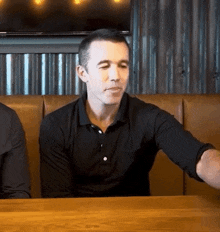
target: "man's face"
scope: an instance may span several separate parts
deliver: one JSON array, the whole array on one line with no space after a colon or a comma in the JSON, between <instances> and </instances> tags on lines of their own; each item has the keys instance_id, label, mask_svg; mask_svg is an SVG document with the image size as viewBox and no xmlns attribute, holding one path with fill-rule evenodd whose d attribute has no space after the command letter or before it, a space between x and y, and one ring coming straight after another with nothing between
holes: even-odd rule
<instances>
[{"instance_id":1,"label":"man's face","mask_svg":"<svg viewBox=\"0 0 220 232\"><path fill-rule=\"evenodd\" d=\"M88 72L86 73L87 77L87 87L88 97L90 97L90 100L93 99L97 100L106 105L111 105L120 103L123 94L126 88L128 82L129 76L129 50L126 44L122 42L99 41L95 41L91 43L89 51L89 58L87 68Z\"/></svg>"}]
</instances>

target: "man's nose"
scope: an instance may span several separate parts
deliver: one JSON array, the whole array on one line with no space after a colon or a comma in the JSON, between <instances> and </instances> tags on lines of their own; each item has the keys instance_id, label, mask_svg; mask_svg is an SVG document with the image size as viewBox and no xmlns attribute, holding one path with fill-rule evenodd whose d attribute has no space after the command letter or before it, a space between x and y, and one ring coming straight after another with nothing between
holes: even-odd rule
<instances>
[{"instance_id":1,"label":"man's nose","mask_svg":"<svg viewBox=\"0 0 220 232\"><path fill-rule=\"evenodd\" d=\"M120 75L119 72L118 67L114 66L112 66L109 71L109 79L113 81L118 81L120 79Z\"/></svg>"}]
</instances>

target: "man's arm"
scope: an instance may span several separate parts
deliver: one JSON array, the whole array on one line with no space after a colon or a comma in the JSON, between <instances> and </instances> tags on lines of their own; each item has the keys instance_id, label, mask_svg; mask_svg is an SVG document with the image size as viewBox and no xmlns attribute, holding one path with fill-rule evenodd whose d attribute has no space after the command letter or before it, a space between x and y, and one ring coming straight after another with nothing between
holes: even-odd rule
<instances>
[{"instance_id":1,"label":"man's arm","mask_svg":"<svg viewBox=\"0 0 220 232\"><path fill-rule=\"evenodd\" d=\"M199 157L201 157L204 152L209 150L213 150L216 148L212 144L206 143L201 142L197 139L188 131L184 130L183 126L172 116L168 112L161 111L157 116L155 124L156 132L155 138L158 145L158 148L163 150L167 154L170 159L189 175L189 177L193 178L199 181L206 181L198 174L197 167ZM206 171L203 167L202 170Z\"/></svg>"},{"instance_id":2,"label":"man's arm","mask_svg":"<svg viewBox=\"0 0 220 232\"><path fill-rule=\"evenodd\" d=\"M18 117L15 112L12 112L10 132L8 136L8 144L11 144L11 149L3 155L2 162L2 171L1 169L2 177L2 198L30 198L30 181L28 169L25 140L24 133L22 126Z\"/></svg>"},{"instance_id":3,"label":"man's arm","mask_svg":"<svg viewBox=\"0 0 220 232\"><path fill-rule=\"evenodd\" d=\"M67 197L74 197L72 191L73 187L71 161L71 159L68 152L65 148L65 133L60 126L56 118L49 115L45 118L44 118L41 124L39 141L40 145L40 165L41 187L41 191L42 197L48 198Z\"/></svg>"},{"instance_id":4,"label":"man's arm","mask_svg":"<svg viewBox=\"0 0 220 232\"><path fill-rule=\"evenodd\" d=\"M202 154L201 158L198 163L197 162L196 169L197 175L209 185L217 189L220 189L220 151L213 149L208 149Z\"/></svg>"}]
</instances>

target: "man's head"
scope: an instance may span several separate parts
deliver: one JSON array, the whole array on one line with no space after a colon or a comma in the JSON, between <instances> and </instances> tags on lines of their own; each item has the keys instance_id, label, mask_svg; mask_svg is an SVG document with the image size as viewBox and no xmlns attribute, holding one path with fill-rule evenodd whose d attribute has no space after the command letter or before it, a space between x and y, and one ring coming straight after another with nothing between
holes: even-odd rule
<instances>
[{"instance_id":1,"label":"man's head","mask_svg":"<svg viewBox=\"0 0 220 232\"><path fill-rule=\"evenodd\" d=\"M79 65L83 66L87 71L88 71L87 67L89 58L90 58L89 53L90 46L92 42L97 41L108 41L118 43L125 43L129 50L129 46L128 43L123 35L120 34L120 32L114 29L101 29L97 30L88 35L81 43L79 47Z\"/></svg>"},{"instance_id":2,"label":"man's head","mask_svg":"<svg viewBox=\"0 0 220 232\"><path fill-rule=\"evenodd\" d=\"M88 100L91 101L92 98L97 104L106 105L110 105L119 104L128 82L129 76L129 47L127 42L123 36L118 32L114 30L101 29L96 31L92 33L81 43L80 48L80 65L78 65L76 69L78 74L82 81L86 83L87 87Z\"/></svg>"}]
</instances>

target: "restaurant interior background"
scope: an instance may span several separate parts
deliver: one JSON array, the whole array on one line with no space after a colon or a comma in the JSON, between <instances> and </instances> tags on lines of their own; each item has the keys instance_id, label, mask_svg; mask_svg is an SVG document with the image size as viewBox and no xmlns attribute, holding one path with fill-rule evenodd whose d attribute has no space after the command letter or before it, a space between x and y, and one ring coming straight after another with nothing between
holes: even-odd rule
<instances>
[{"instance_id":1,"label":"restaurant interior background","mask_svg":"<svg viewBox=\"0 0 220 232\"><path fill-rule=\"evenodd\" d=\"M130 82L127 91L132 94L166 94L170 93L185 94L199 94L220 93L220 0L130 0L131 9L130 14L130 32L125 35L131 47L131 63ZM3 33L0 33L0 95L58 95L81 94L85 89L85 85L80 81L75 72L75 67L78 62L78 45L85 35L53 36L7 36ZM86 1L92 0L72 0L72 3L86 4ZM108 0L119 4L127 0ZM0 0L0 20L2 12L1 7L5 0Z\"/></svg>"}]
</instances>

